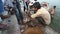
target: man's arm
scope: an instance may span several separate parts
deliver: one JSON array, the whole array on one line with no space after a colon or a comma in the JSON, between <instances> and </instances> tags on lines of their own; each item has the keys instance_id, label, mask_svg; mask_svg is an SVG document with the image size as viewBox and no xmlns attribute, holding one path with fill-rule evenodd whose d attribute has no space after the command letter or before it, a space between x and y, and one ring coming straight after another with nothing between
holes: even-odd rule
<instances>
[{"instance_id":1,"label":"man's arm","mask_svg":"<svg viewBox=\"0 0 60 34\"><path fill-rule=\"evenodd\" d=\"M40 16L41 14L41 12L38 12L36 13L32 15L31 14L31 18L35 18Z\"/></svg>"}]
</instances>

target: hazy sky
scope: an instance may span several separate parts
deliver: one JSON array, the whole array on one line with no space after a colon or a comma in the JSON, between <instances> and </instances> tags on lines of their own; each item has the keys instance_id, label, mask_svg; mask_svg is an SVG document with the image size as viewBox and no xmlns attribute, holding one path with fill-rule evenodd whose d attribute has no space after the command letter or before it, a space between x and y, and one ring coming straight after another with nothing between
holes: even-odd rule
<instances>
[{"instance_id":1,"label":"hazy sky","mask_svg":"<svg viewBox=\"0 0 60 34\"><path fill-rule=\"evenodd\" d=\"M37 0L41 3L42 2L47 2L51 5L59 5L60 7L59 3L60 5L60 0ZM35 0L29 0L33 2Z\"/></svg>"}]
</instances>

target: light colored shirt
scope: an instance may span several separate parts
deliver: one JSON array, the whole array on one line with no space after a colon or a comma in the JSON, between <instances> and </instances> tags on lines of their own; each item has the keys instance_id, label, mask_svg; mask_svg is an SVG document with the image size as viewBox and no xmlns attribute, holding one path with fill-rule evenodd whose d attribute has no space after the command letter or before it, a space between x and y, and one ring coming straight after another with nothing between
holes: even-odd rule
<instances>
[{"instance_id":1,"label":"light colored shirt","mask_svg":"<svg viewBox=\"0 0 60 34\"><path fill-rule=\"evenodd\" d=\"M46 23L45 24L49 25L51 21L51 19L50 15L48 11L42 7L42 8L37 11L36 13L31 15L32 18L41 17L44 19Z\"/></svg>"}]
</instances>

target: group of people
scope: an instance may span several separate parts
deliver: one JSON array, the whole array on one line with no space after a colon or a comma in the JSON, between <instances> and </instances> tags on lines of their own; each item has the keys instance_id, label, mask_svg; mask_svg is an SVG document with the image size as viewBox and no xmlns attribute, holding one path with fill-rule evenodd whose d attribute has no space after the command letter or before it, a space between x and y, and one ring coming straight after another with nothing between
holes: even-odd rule
<instances>
[{"instance_id":1,"label":"group of people","mask_svg":"<svg viewBox=\"0 0 60 34\"><path fill-rule=\"evenodd\" d=\"M34 19L38 20L39 23L42 23L43 25L49 25L51 23L52 18L54 18L55 8L56 8L56 6L53 6L52 9L50 10L49 3L44 2L40 4L37 0L34 0L34 2L31 2L29 0L25 0L23 1L24 2L24 11L26 11L27 12L27 14L30 14L29 12L30 11L30 6L32 10L35 13L28 16L30 17L30 20L32 20L33 21ZM15 2L15 0L14 1L13 4L14 4L14 7L9 7L10 5L7 3L8 5L5 6L3 7L2 7L3 3L2 4L0 4L0 7L1 7L0 9L2 10L0 11L0 22L3 22L2 20L2 18L3 20L6 20L4 21L5 24L5 21L7 22L7 21L12 23L9 23L10 25L9 26L11 27L11 29L10 28L8 32L11 33L11 30L14 27L14 29L16 29L16 30L12 30L12 31L15 31L16 33L14 33L12 32L12 34L18 34L18 32L20 32L20 31L17 32L16 30L19 30L18 21L20 25L23 22L23 17L22 17L23 15L22 16L21 9L20 9L21 8L18 2L17 2L17 4L15 5L16 2ZM0 0L2 2L2 0ZM2 8L4 8L3 10ZM19 10L17 11L17 9ZM1 24L4 25L4 24ZM11 4L13 6L13 5ZM14 18L14 17L16 17ZM20 20L20 19L22 19ZM20 22L21 21L21 23ZM9 5L9 6L8 6ZM15 8L14 8L15 7ZM19 14L18 14L19 13ZM8 18L8 19L7 19ZM14 21L15 20L15 21ZM41 20L42 20L42 21ZM13 25L13 26L12 26ZM3 27L3 26L2 26ZM17 27L16 27L17 26ZM16 28L17 28L17 29Z\"/></svg>"},{"instance_id":2,"label":"group of people","mask_svg":"<svg viewBox=\"0 0 60 34\"><path fill-rule=\"evenodd\" d=\"M1 8L0 13L0 30L7 30L7 34L20 34L20 30L17 17L16 14L17 16L16 12L17 13L16 11L19 9L16 9L15 5L16 6L15 4L13 7L13 2L10 1L12 0L4 0L5 2L3 4L2 0L0 0L0 10ZM19 12L19 11L18 10L18 12ZM19 14L18 13L18 15L19 15Z\"/></svg>"},{"instance_id":3,"label":"group of people","mask_svg":"<svg viewBox=\"0 0 60 34\"><path fill-rule=\"evenodd\" d=\"M35 14L29 15L29 16L32 22L33 20L34 22L34 19L38 20L38 22L45 26L51 25L50 24L51 22L54 17L56 6L54 6L51 8L50 9L49 3L43 2L40 4L37 0L33 0L36 2L31 2L27 5L30 6L32 10L34 13ZM26 32L23 33L28 34L33 34L31 33L35 30L27 29ZM28 11L27 13L29 14ZM29 28L29 25L28 26ZM32 24L32 26L33 26L33 25ZM34 28L33 27L33 29L34 29ZM36 33L36 32L35 31L35 33Z\"/></svg>"},{"instance_id":4,"label":"group of people","mask_svg":"<svg viewBox=\"0 0 60 34\"><path fill-rule=\"evenodd\" d=\"M45 24L49 25L51 22L52 18L54 18L55 10L56 6L54 6L51 8L50 9L49 3L45 2L43 2L40 4L37 0L33 0L36 2L30 2L28 5L33 8L31 8L34 12L35 13L31 15L31 18L42 17L45 22Z\"/></svg>"}]
</instances>

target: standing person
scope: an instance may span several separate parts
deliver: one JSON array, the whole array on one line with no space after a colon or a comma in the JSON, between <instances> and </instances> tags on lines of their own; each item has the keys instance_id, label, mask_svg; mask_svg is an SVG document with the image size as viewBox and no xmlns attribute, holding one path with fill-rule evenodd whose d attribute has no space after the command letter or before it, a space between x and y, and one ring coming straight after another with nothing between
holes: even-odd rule
<instances>
[{"instance_id":1,"label":"standing person","mask_svg":"<svg viewBox=\"0 0 60 34\"><path fill-rule=\"evenodd\" d=\"M2 0L0 0L0 29L5 29L6 26L6 24L3 24L2 20L3 21L3 19L4 19L8 17L6 14L8 13L4 11L4 6ZM2 19L2 18L4 18Z\"/></svg>"},{"instance_id":2,"label":"standing person","mask_svg":"<svg viewBox=\"0 0 60 34\"><path fill-rule=\"evenodd\" d=\"M53 6L52 10L51 8L51 18L53 18L55 13L56 6Z\"/></svg>"},{"instance_id":3,"label":"standing person","mask_svg":"<svg viewBox=\"0 0 60 34\"><path fill-rule=\"evenodd\" d=\"M8 1L6 3L9 14L9 18L5 19L4 20L3 22L8 24L9 27L7 31L7 34L21 34L20 31L19 25L15 14L15 8L14 10L13 5L11 1L10 0L6 0ZM11 4L10 5L10 3L11 3Z\"/></svg>"},{"instance_id":4,"label":"standing person","mask_svg":"<svg viewBox=\"0 0 60 34\"><path fill-rule=\"evenodd\" d=\"M19 24L22 24L23 20L23 16L21 10L21 5L18 0L14 0L13 3L14 6L16 11L15 12L17 19Z\"/></svg>"},{"instance_id":5,"label":"standing person","mask_svg":"<svg viewBox=\"0 0 60 34\"><path fill-rule=\"evenodd\" d=\"M2 21L1 16L4 11L4 9L3 5L2 0L0 0L0 23Z\"/></svg>"},{"instance_id":6,"label":"standing person","mask_svg":"<svg viewBox=\"0 0 60 34\"><path fill-rule=\"evenodd\" d=\"M24 3L24 11L27 10L29 10L28 6L30 2L29 0L25 0L23 1Z\"/></svg>"},{"instance_id":7,"label":"standing person","mask_svg":"<svg viewBox=\"0 0 60 34\"><path fill-rule=\"evenodd\" d=\"M2 0L0 0L0 23L2 21L1 16L1 15L5 15L3 14L4 12L4 8Z\"/></svg>"}]
</instances>

